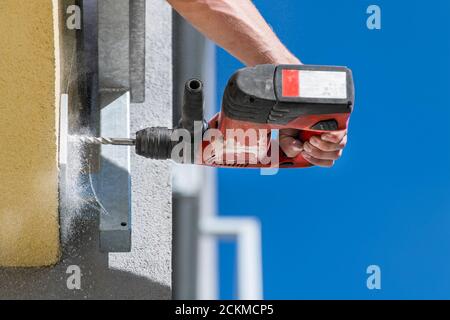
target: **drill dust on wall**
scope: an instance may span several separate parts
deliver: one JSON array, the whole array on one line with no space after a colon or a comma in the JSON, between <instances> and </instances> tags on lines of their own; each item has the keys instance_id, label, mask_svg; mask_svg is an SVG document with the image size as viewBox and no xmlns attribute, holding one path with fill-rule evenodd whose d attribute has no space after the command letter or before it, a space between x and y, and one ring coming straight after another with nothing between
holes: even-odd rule
<instances>
[{"instance_id":1,"label":"drill dust on wall","mask_svg":"<svg viewBox=\"0 0 450 320\"><path fill-rule=\"evenodd\" d=\"M3 141L0 150L0 266L42 266L51 265L57 262L60 254L58 213L58 170L57 155L59 84L59 53L55 48L59 48L58 23L58 5L57 0L35 1L1 0L0 5L0 28L3 32L0 38L0 120L0 135Z\"/></svg>"}]
</instances>

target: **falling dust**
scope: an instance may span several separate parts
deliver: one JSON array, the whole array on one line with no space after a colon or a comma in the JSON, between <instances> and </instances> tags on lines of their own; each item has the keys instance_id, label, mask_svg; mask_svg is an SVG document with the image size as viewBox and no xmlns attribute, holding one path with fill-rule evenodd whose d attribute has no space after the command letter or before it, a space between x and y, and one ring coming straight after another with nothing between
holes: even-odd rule
<instances>
[{"instance_id":1,"label":"falling dust","mask_svg":"<svg viewBox=\"0 0 450 320\"><path fill-rule=\"evenodd\" d=\"M66 168L61 168L60 187L60 206L61 212L60 216L61 234L61 240L64 245L69 245L72 239L76 238L83 229L86 223L94 218L98 213L103 214L108 214L106 210L97 196L92 171L92 150L91 145L87 144L81 138L90 136L89 131L77 136L70 136L68 143L68 156Z\"/></svg>"}]
</instances>

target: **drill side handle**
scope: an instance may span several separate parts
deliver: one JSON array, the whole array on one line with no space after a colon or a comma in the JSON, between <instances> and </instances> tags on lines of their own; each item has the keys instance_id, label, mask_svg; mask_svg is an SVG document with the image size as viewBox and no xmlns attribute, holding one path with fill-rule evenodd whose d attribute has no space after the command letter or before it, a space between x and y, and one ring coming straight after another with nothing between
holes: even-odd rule
<instances>
[{"instance_id":1,"label":"drill side handle","mask_svg":"<svg viewBox=\"0 0 450 320\"><path fill-rule=\"evenodd\" d=\"M193 136L195 129L195 124L202 123L204 122L204 99L203 84L200 80L196 79L191 79L186 82L185 86L182 109L182 116L180 122L181 128L188 130L191 134Z\"/></svg>"}]
</instances>

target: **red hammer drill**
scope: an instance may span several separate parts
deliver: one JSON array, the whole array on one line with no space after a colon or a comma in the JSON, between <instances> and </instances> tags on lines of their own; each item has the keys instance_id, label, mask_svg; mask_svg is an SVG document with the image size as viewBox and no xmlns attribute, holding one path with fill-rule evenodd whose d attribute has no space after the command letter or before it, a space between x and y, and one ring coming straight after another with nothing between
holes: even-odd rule
<instances>
[{"instance_id":1,"label":"red hammer drill","mask_svg":"<svg viewBox=\"0 0 450 320\"><path fill-rule=\"evenodd\" d=\"M230 78L224 92L221 111L208 122L204 121L203 108L203 86L201 81L196 79L189 80L185 87L184 100L179 128L173 129L159 127L147 128L137 132L136 139L117 139L99 138L98 143L125 145L135 145L137 154L152 159L171 159L180 162L222 167L249 167L258 168L265 167L298 168L312 166L300 155L294 158L288 158L271 137L273 130L286 129L297 129L299 141L305 141L316 135L320 135L327 132L347 129L350 115L353 111L354 99L354 87L352 73L348 68L338 67L303 65L260 65L239 70Z\"/></svg>"}]
</instances>

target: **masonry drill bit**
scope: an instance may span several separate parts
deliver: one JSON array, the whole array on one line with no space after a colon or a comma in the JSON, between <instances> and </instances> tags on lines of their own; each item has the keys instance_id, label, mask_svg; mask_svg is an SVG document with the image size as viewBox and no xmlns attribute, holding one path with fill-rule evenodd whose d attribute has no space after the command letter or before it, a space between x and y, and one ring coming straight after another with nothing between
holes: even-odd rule
<instances>
[{"instance_id":1,"label":"masonry drill bit","mask_svg":"<svg viewBox=\"0 0 450 320\"><path fill-rule=\"evenodd\" d=\"M113 145L130 146L134 146L135 144L135 139L125 138L111 138L99 137L79 136L72 136L72 139L74 139L82 142L87 144L106 145Z\"/></svg>"}]
</instances>

